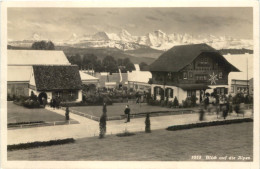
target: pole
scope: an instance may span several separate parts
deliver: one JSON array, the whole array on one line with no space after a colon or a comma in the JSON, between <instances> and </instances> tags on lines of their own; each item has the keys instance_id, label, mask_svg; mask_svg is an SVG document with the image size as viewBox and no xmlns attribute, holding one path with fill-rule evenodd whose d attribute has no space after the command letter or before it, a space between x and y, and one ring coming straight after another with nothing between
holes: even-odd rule
<instances>
[{"instance_id":1,"label":"pole","mask_svg":"<svg viewBox=\"0 0 260 169\"><path fill-rule=\"evenodd\" d=\"M248 56L246 54L247 58L247 94L249 97L249 91L248 78Z\"/></svg>"}]
</instances>

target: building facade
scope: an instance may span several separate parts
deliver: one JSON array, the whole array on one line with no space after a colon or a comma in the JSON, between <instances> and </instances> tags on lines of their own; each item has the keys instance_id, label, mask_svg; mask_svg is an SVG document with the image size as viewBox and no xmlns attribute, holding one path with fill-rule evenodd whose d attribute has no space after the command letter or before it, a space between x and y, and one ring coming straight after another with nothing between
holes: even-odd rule
<instances>
[{"instance_id":1,"label":"building facade","mask_svg":"<svg viewBox=\"0 0 260 169\"><path fill-rule=\"evenodd\" d=\"M221 95L228 93L228 74L232 71L240 71L231 64L219 53L215 49L211 47L206 44L194 44L188 45L176 46L172 48L164 53L154 62L148 67L152 73L152 86L151 93L155 100L167 100L172 101L176 96L180 103L188 97L195 96L197 97L197 102L201 102L206 92L210 94L213 93Z\"/></svg>"}]
</instances>

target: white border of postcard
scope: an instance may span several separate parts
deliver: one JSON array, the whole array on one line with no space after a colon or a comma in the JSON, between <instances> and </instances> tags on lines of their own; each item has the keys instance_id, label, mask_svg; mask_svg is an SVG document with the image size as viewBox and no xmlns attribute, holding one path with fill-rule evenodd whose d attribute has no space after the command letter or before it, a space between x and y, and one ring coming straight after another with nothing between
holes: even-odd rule
<instances>
[{"instance_id":1,"label":"white border of postcard","mask_svg":"<svg viewBox=\"0 0 260 169\"><path fill-rule=\"evenodd\" d=\"M186 1L180 1L182 0L174 1L163 1L155 0L157 1L139 0L119 0L115 1L109 0L93 0L88 2L78 1L63 2L61 1L49 2L51 1L39 2L34 1L28 2L2 2L1 7L1 168L8 168L12 169L17 168L74 168L72 169L81 168L157 168L165 168L163 169L172 168L182 169L186 168L189 169L193 168L208 169L223 169L227 168L246 169L259 169L259 2L257 1ZM6 80L7 60L6 56L7 50L7 7L81 7L79 8L86 7L253 7L253 12L254 22L253 26L254 32L254 112L256 112L254 115L254 139L253 162L178 162L164 162L154 161L136 162L118 161L120 162L109 161L105 162L101 161L30 161L7 161L7 112L6 91L7 84Z\"/></svg>"}]
</instances>

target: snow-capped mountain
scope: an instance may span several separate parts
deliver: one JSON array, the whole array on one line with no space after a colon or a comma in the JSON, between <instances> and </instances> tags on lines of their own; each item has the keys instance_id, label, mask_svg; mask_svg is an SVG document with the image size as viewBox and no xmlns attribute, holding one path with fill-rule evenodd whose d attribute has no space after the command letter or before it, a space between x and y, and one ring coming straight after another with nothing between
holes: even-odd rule
<instances>
[{"instance_id":1,"label":"snow-capped mountain","mask_svg":"<svg viewBox=\"0 0 260 169\"><path fill-rule=\"evenodd\" d=\"M122 29L119 33L114 33L100 32L90 35L89 34L79 35L73 33L65 40L53 41L58 45L65 45L79 47L84 48L93 47L95 48L100 47L113 48L117 48L121 50L133 50L141 48L151 48L159 50L167 50L177 45L191 44L202 43L206 43L213 47L217 49L225 49L234 48L239 49L244 48L249 49L253 49L253 40L235 39L231 37L227 36L203 35L194 35L185 33L183 34L176 33L168 34L160 30L148 33L142 36L134 36L130 34L127 30ZM25 40L21 41L9 41L8 43L11 45L19 45L19 46L35 42L33 41L45 40L47 39L36 33L33 34L33 35Z\"/></svg>"}]
</instances>

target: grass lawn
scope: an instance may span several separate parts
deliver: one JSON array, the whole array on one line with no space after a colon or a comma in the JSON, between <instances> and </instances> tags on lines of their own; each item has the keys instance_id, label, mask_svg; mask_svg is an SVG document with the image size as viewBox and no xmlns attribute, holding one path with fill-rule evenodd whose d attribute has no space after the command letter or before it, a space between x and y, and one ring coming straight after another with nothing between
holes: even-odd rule
<instances>
[{"instance_id":1,"label":"grass lawn","mask_svg":"<svg viewBox=\"0 0 260 169\"><path fill-rule=\"evenodd\" d=\"M156 130L149 134L141 132L133 136L125 137L119 137L112 135L106 136L103 140L97 137L78 139L75 143L63 145L23 150L12 151L8 152L8 160L53 160L76 161L82 160L89 161L95 160L110 161L187 161L191 160L191 156L196 155L201 155L203 160L205 160L205 155L224 156L232 156L236 157L241 156L250 157L251 162L253 159L253 123L249 122L245 123L218 126L199 128L184 130L174 131L160 130Z\"/></svg>"},{"instance_id":2,"label":"grass lawn","mask_svg":"<svg viewBox=\"0 0 260 169\"><path fill-rule=\"evenodd\" d=\"M130 114L139 113L149 112L162 111L172 111L177 110L177 109L167 108L168 107L153 106L142 104L141 106L137 104L130 104L129 102L129 106L131 110ZM71 109L84 113L98 117L100 117L102 114L103 107L101 106L80 106L78 107L71 107ZM127 103L123 104L119 103L121 104L117 104L109 105L107 107L107 113L108 117L124 115L124 113L125 107ZM183 110L187 110L187 109L183 109ZM178 109L178 110L182 110L180 109ZM188 109L188 110L192 110L190 109Z\"/></svg>"},{"instance_id":3,"label":"grass lawn","mask_svg":"<svg viewBox=\"0 0 260 169\"><path fill-rule=\"evenodd\" d=\"M33 109L25 108L26 107L16 105L12 102L8 102L7 109L7 113L8 121L6 122L11 123L25 122L40 121L50 122L57 121L64 121L65 119L65 117L54 112L52 112L42 108Z\"/></svg>"}]
</instances>

